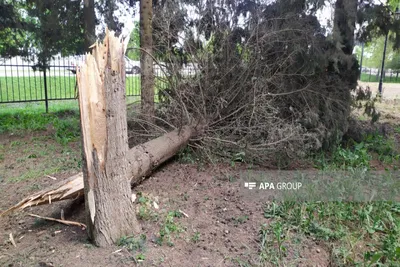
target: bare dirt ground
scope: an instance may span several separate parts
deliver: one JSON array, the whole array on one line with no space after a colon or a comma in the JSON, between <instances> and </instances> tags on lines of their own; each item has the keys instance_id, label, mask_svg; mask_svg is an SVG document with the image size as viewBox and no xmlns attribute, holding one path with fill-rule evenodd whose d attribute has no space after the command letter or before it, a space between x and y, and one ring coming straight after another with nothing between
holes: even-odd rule
<instances>
[{"instance_id":1,"label":"bare dirt ground","mask_svg":"<svg viewBox=\"0 0 400 267\"><path fill-rule=\"evenodd\" d=\"M400 99L400 83L384 83L382 87L383 87L383 92L382 94L384 99ZM358 81L358 84L363 87L369 86L375 96L378 91L378 89L379 83L373 82L364 82Z\"/></svg>"},{"instance_id":2,"label":"bare dirt ground","mask_svg":"<svg viewBox=\"0 0 400 267\"><path fill-rule=\"evenodd\" d=\"M375 102L375 106L377 110L380 114L379 119L379 123L377 123L391 125L397 128L400 124L400 98L394 99L385 99L385 98L381 101ZM364 114L364 109L357 109L353 110L353 115L355 115L358 119L362 121L369 122L371 121L371 118Z\"/></svg>"},{"instance_id":3,"label":"bare dirt ground","mask_svg":"<svg viewBox=\"0 0 400 267\"><path fill-rule=\"evenodd\" d=\"M185 164L174 161L163 166L133 191L137 194L138 209L143 235L143 242L131 242L136 249L132 251L117 245L107 248L96 248L87 240L86 231L78 227L64 225L30 217L29 213L56 218L60 218L62 210L66 220L85 222L84 206L82 202L66 201L44 206L30 208L23 212L0 218L0 266L186 266L275 266L271 263L260 264L261 243L260 232L264 224L268 225L271 220L264 217L264 204L254 199L244 197L237 192L244 185L237 175L247 167L236 163L236 166L220 165ZM80 155L78 142L70 142L67 147L60 145L52 139L50 130L19 136L0 133L0 211L10 207L26 196L68 177L78 171ZM287 266L330 266L332 249L315 239L304 235L296 235L285 240L286 256L283 263ZM395 101L382 103L383 117L399 127L399 103ZM9 241L12 234L16 247ZM56 177L57 181L49 178L46 174ZM160 242L161 233L164 233L164 241ZM43 175L37 176L38 169ZM377 169L383 169L388 166L381 166Z\"/></svg>"},{"instance_id":4,"label":"bare dirt ground","mask_svg":"<svg viewBox=\"0 0 400 267\"><path fill-rule=\"evenodd\" d=\"M204 171L198 171L196 166L174 163L164 167L135 190L157 201L159 209L152 208L152 216L160 218L159 220L141 220L142 230L146 237L143 254L145 258L141 265L146 266L239 266L241 261L257 265L259 245L258 234L261 225L269 221L263 217L262 203L247 202L237 196L238 182L229 181L225 172L214 168ZM27 217L28 212L51 217L60 218L61 208L65 211L66 219L84 222L84 208L82 204L71 206L71 200L66 203L56 203L49 206L36 207L0 220L2 243L0 247L0 266L7 266L96 266L134 266L133 253L115 246L107 249L93 247L87 240L85 231L79 228L61 225ZM291 258L299 266L328 266L328 252L313 241L305 239L301 244L292 248L292 255L301 255L301 258ZM1 183L1 210L15 203L28 193L31 181L17 183ZM173 245L157 245L156 240L163 225L163 217L167 212L180 210L187 215L175 219L176 226L181 228L183 232L170 235ZM50 179L43 178L36 182L44 187L54 182ZM16 247L7 241L11 232L16 242ZM65 174L60 177L69 176Z\"/></svg>"},{"instance_id":5,"label":"bare dirt ground","mask_svg":"<svg viewBox=\"0 0 400 267\"><path fill-rule=\"evenodd\" d=\"M144 210L138 211L145 240L138 251L132 251L116 246L108 248L98 248L91 245L87 238L85 230L79 228L46 221L28 216L31 213L59 219L62 209L66 220L85 222L83 203L69 201L54 203L50 205L29 208L25 211L0 219L0 266L185 266L259 266L260 241L259 232L262 225L270 221L263 216L263 203L240 196L237 192L242 185L236 176L243 166L237 165L233 168L228 166L204 166L196 164L184 164L173 161L163 167L133 191L138 194L137 202L146 198L147 205ZM16 203L26 196L57 182L73 174L76 170L62 171L50 175L57 177L56 181L44 175L33 180L23 175L33 167L51 163L47 156L29 157L34 151L33 142L37 144L37 139L30 137L16 137L3 134L0 138L5 157L1 162L2 176L0 184L0 210L4 210ZM326 248L311 239L303 238L288 246L288 264L299 266L329 266L329 254ZM24 148L13 149L11 155L8 148L18 139L22 142ZM160 234L167 226L171 232L162 243L158 241ZM52 158L62 158L63 154L54 143ZM181 215L173 218L173 223L167 223L166 219L170 213ZM16 247L10 241L10 233L14 237ZM17 162L18 158L27 158L25 162ZM41 132L37 136L45 136L49 132ZM76 148L77 144L73 143L69 145Z\"/></svg>"}]
</instances>

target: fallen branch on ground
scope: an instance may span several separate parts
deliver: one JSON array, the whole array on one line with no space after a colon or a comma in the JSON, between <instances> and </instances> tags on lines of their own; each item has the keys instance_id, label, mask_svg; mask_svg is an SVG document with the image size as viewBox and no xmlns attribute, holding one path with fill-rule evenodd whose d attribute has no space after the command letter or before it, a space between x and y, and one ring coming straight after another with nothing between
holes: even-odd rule
<instances>
[{"instance_id":1,"label":"fallen branch on ground","mask_svg":"<svg viewBox=\"0 0 400 267\"><path fill-rule=\"evenodd\" d=\"M73 221L72 221L57 219L49 217L45 217L33 214L29 214L29 216L33 217L50 221L52 221L56 222L70 226L78 226L84 229L86 229L87 228L85 224Z\"/></svg>"},{"instance_id":2,"label":"fallen branch on ground","mask_svg":"<svg viewBox=\"0 0 400 267\"><path fill-rule=\"evenodd\" d=\"M199 132L198 127L185 126L180 129L178 129L143 144L133 147L126 156L130 165L130 177L132 186L138 184L147 176L151 174L155 168L173 156L188 143L189 139ZM11 213L17 211L23 210L28 207L46 204L50 204L53 202L69 199L75 199L84 195L84 190L83 173L78 173L48 188L25 198L15 205L0 214L0 217Z\"/></svg>"}]
</instances>

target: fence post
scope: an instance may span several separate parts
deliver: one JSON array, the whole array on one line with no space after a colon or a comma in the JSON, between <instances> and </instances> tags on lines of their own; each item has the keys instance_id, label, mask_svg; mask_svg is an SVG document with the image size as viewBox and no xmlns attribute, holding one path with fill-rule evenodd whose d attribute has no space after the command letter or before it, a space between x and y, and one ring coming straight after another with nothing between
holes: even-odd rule
<instances>
[{"instance_id":1,"label":"fence post","mask_svg":"<svg viewBox=\"0 0 400 267\"><path fill-rule=\"evenodd\" d=\"M44 83L45 99L46 113L48 113L48 96L47 85L46 70L47 66L45 64L43 73Z\"/></svg>"}]
</instances>

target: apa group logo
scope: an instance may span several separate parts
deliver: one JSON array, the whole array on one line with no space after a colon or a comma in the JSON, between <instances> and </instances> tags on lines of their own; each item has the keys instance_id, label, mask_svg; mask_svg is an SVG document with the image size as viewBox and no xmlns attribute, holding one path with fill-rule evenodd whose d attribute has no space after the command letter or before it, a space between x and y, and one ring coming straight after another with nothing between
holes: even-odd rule
<instances>
[{"instance_id":1,"label":"apa group logo","mask_svg":"<svg viewBox=\"0 0 400 267\"><path fill-rule=\"evenodd\" d=\"M261 190L298 190L303 186L301 182L280 182L276 183L268 182L260 182L257 188L257 183L255 182L245 182L243 187L250 189L250 190L255 188Z\"/></svg>"},{"instance_id":2,"label":"apa group logo","mask_svg":"<svg viewBox=\"0 0 400 267\"><path fill-rule=\"evenodd\" d=\"M247 188L251 190L251 189L256 188L256 182L245 182L244 184L245 188Z\"/></svg>"}]
</instances>

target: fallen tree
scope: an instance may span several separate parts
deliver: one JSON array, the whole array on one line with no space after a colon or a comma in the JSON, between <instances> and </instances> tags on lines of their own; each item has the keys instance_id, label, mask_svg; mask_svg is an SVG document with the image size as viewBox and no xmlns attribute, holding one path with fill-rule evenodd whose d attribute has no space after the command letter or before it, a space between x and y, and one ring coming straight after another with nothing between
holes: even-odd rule
<instances>
[{"instance_id":1,"label":"fallen tree","mask_svg":"<svg viewBox=\"0 0 400 267\"><path fill-rule=\"evenodd\" d=\"M195 126L186 126L181 129L175 130L155 139L130 149L127 154L127 158L130 165L130 173L126 179L131 182L131 186L139 184L143 178L149 175L160 165L172 157L182 148L187 145L189 139L199 132L199 128ZM80 172L52 186L27 197L5 211L0 213L0 217L10 214L10 213L23 210L29 207L47 204L68 199L75 199L84 195L84 190L83 173Z\"/></svg>"},{"instance_id":2,"label":"fallen tree","mask_svg":"<svg viewBox=\"0 0 400 267\"><path fill-rule=\"evenodd\" d=\"M2 216L30 206L51 203L56 201L85 196L85 202L88 234L97 246L106 246L114 243L122 236L140 232L131 195L130 185L139 182L141 178L149 174L158 166L177 153L182 147L186 145L191 137L198 133L199 127L193 126L185 126L148 142L129 149L128 142L125 95L125 71L124 60L125 48L122 39L115 37L113 32L107 32L103 43L97 43L92 46L92 52L86 55L85 61L77 71L77 78L79 90L79 102L81 122L83 159L83 172L75 175L50 188L28 197L13 207L0 214Z\"/></svg>"},{"instance_id":3,"label":"fallen tree","mask_svg":"<svg viewBox=\"0 0 400 267\"><path fill-rule=\"evenodd\" d=\"M166 65L165 75L160 78L167 87L161 90L156 112L157 120L144 120L140 117L134 118L134 126L146 123L145 127L134 127L129 131L134 145L141 143L158 130L164 133L173 128L180 129L129 150L127 144L126 115L124 94L125 76L120 41L107 36L104 45L94 45L95 51L86 64L78 71L84 157L84 174L57 187L27 198L9 211L21 209L30 205L42 204L75 196L84 188L89 221L99 215L96 207L104 208L99 200L111 198L114 204L107 205L108 209L127 210L128 216L134 216L131 208L129 186L130 177L137 182L161 163L172 156L203 128L202 137L194 144L211 159L213 154L243 161L285 167L293 159L298 159L321 149L326 150L336 145L348 128L347 118L350 112L351 94L357 80L357 65L353 56L345 54L331 39L325 36L314 13L309 14L303 5L295 5L299 1L279 1L272 3L263 0L255 6L230 1L222 8L208 4L203 11L201 3L197 3L200 16L195 31L192 27L193 23L172 20L176 15L170 12L163 12L156 16L160 37L155 43L164 56L162 60ZM164 35L170 28L171 20L184 27L180 30L188 33L184 45L171 50L179 39L170 34ZM187 59L195 70L194 73L184 73L181 68ZM249 20L243 25L239 25L238 15L248 12ZM193 121L201 121L204 127L184 126L193 125ZM121 216L111 213L106 216L110 220ZM223 14L222 10L229 10L234 19ZM113 193L105 192L107 188L113 188ZM150 131L149 123L154 127L154 131ZM87 229L97 228L95 223ZM120 195L125 204L120 205ZM116 237L122 230L116 230Z\"/></svg>"},{"instance_id":4,"label":"fallen tree","mask_svg":"<svg viewBox=\"0 0 400 267\"><path fill-rule=\"evenodd\" d=\"M328 150L335 147L349 128L348 119L350 112L351 96L350 92L356 88L358 72L357 59L344 51L352 51L354 20L347 12L336 11L335 36L327 36L316 15L319 5L290 0L270 1L263 0L253 1L238 0L234 1L221 1L216 4L205 5L200 1L190 3L195 16L189 16L185 6L179 5L166 5L157 9L154 18L154 43L162 61L166 63L166 73L172 73L163 80L168 87L160 92L160 103L157 109L157 115L172 125L184 125L194 118L202 118L208 123L202 139L193 145L202 149L196 150L208 158L224 156L229 160L237 160L282 168L289 166L291 161L296 161L320 150ZM350 9L346 9L350 14L354 9L354 1L349 1ZM132 136L140 133L136 127L130 131ZM182 31L186 37L180 42Z\"/></svg>"}]
</instances>

